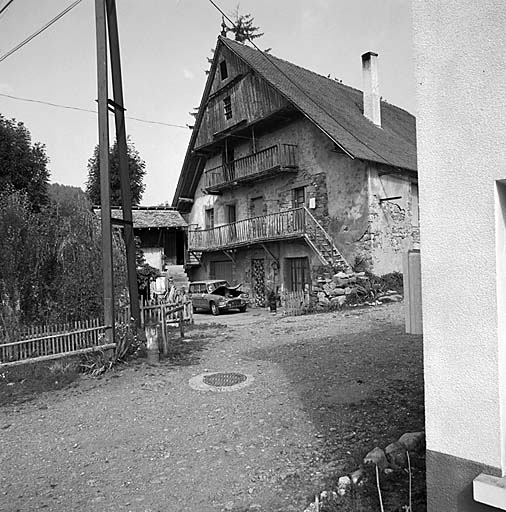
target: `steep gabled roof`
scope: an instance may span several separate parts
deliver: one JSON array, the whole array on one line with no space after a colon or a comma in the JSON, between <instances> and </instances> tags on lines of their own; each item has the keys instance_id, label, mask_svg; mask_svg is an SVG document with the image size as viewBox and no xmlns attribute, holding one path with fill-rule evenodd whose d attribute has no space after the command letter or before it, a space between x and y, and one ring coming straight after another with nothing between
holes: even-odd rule
<instances>
[{"instance_id":1,"label":"steep gabled roof","mask_svg":"<svg viewBox=\"0 0 506 512\"><path fill-rule=\"evenodd\" d=\"M220 36L222 43L245 62L261 76L274 88L291 102L340 146L353 157L416 171L416 139L415 118L406 111L385 102L381 102L382 128L378 127L363 115L363 93L355 89L281 59Z\"/></svg>"},{"instance_id":2,"label":"steep gabled roof","mask_svg":"<svg viewBox=\"0 0 506 512\"><path fill-rule=\"evenodd\" d=\"M402 109L382 101L381 106L382 127L378 127L363 115L363 92L261 51L220 36L218 42L210 72L174 198L173 205L177 206L178 198L183 195L190 196L198 178L199 166L196 161L192 161L192 153L219 56L221 45L225 46L245 63L257 74L310 120L351 157L375 162L396 168L417 171L416 150L416 125L414 116Z\"/></svg>"}]
</instances>

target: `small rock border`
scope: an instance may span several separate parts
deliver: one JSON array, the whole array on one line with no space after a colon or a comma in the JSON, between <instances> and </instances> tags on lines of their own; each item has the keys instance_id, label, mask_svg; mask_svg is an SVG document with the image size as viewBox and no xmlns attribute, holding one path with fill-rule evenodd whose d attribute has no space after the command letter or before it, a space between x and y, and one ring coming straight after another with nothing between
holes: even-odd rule
<instances>
[{"instance_id":1,"label":"small rock border","mask_svg":"<svg viewBox=\"0 0 506 512\"><path fill-rule=\"evenodd\" d=\"M408 452L414 453L419 450L425 440L425 433L421 431L419 432L409 432L402 435L398 440L391 443L383 449L376 447L365 456L363 460L363 465L374 465L382 472L387 475L393 474L396 469L408 467ZM352 488L358 488L362 487L365 481L365 470L361 467L349 474L340 476L338 479L337 489L329 491L325 490L315 497L315 500L306 507L303 512L319 512L321 506L328 502L336 501L340 496L342 497L350 493Z\"/></svg>"}]
</instances>

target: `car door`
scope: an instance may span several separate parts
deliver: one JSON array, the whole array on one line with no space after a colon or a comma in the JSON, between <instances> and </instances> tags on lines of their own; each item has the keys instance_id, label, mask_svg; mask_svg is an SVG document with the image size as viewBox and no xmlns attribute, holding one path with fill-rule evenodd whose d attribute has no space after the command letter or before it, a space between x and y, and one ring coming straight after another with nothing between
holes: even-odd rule
<instances>
[{"instance_id":1,"label":"car door","mask_svg":"<svg viewBox=\"0 0 506 512\"><path fill-rule=\"evenodd\" d=\"M190 289L192 298L192 302L193 306L199 308L199 307L203 307L202 304L202 300L201 285L197 283L190 285Z\"/></svg>"}]
</instances>

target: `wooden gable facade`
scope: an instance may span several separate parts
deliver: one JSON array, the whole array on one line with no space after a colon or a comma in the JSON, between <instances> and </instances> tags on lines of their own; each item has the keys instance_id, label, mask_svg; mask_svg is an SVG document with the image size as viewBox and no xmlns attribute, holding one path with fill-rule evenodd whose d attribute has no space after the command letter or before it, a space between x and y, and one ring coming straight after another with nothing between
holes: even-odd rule
<instances>
[{"instance_id":1,"label":"wooden gable facade","mask_svg":"<svg viewBox=\"0 0 506 512\"><path fill-rule=\"evenodd\" d=\"M233 53L227 48L222 48L212 82L208 99L195 143L195 151L216 143L216 139L225 136L228 130L244 128L264 119L277 112L281 111L289 106L289 102L271 87Z\"/></svg>"}]
</instances>

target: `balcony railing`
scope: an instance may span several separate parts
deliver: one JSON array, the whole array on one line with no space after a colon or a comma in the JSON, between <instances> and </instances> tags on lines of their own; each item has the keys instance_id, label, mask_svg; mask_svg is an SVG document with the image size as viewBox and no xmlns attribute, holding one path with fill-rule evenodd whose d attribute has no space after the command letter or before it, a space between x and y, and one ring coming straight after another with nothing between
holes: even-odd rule
<instances>
[{"instance_id":1,"label":"balcony railing","mask_svg":"<svg viewBox=\"0 0 506 512\"><path fill-rule=\"evenodd\" d=\"M205 174L205 188L211 192L220 190L233 184L266 174L277 169L297 169L297 146L292 144L278 144L217 167L208 170Z\"/></svg>"},{"instance_id":2,"label":"balcony railing","mask_svg":"<svg viewBox=\"0 0 506 512\"><path fill-rule=\"evenodd\" d=\"M298 208L277 213L245 219L210 229L189 229L188 234L188 247L190 251L205 251L221 249L250 244L254 242L263 242L282 239L302 237L306 232L306 212L304 208Z\"/></svg>"}]
</instances>

